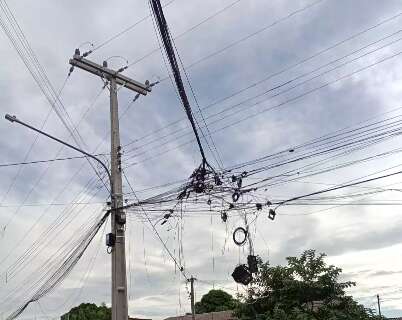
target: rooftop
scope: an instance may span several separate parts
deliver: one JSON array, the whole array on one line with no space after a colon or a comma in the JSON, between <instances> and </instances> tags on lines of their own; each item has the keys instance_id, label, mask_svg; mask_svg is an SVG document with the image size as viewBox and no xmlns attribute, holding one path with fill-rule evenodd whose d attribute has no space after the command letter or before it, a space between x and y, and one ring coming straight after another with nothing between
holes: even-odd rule
<instances>
[{"instance_id":1,"label":"rooftop","mask_svg":"<svg viewBox=\"0 0 402 320\"><path fill-rule=\"evenodd\" d=\"M200 314L196 314L195 317L196 320L233 320L237 319L233 316L232 311L223 311L219 312L215 312ZM184 315L175 317L171 317L164 319L167 320L192 320L192 316L193 315L189 314L188 315Z\"/></svg>"}]
</instances>

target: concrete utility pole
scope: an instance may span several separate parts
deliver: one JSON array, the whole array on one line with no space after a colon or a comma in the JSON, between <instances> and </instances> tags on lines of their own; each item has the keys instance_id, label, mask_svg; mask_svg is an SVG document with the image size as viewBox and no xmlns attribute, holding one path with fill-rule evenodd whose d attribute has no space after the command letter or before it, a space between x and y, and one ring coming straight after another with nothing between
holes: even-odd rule
<instances>
[{"instance_id":1,"label":"concrete utility pole","mask_svg":"<svg viewBox=\"0 0 402 320\"><path fill-rule=\"evenodd\" d=\"M377 299L378 307L378 311L380 318L382 316L381 312L380 297L377 293Z\"/></svg>"},{"instance_id":2,"label":"concrete utility pole","mask_svg":"<svg viewBox=\"0 0 402 320\"><path fill-rule=\"evenodd\" d=\"M191 286L190 299L191 297L191 307L192 319L195 320L195 300L194 285L194 281L197 280L196 278L192 277L186 281L190 282Z\"/></svg>"},{"instance_id":3,"label":"concrete utility pole","mask_svg":"<svg viewBox=\"0 0 402 320\"><path fill-rule=\"evenodd\" d=\"M127 283L126 268L125 245L125 229L126 217L124 211L120 209L123 205L121 159L121 151L119 129L118 110L117 85L123 86L131 90L144 95L151 91L148 80L144 85L119 73L125 69L120 69L117 71L107 68L106 60L101 67L101 65L94 63L82 57L77 49L74 56L70 61L71 65L82 69L109 81L110 87L110 108L111 130L111 166L110 170L111 176L111 230L114 240L114 245L112 249L112 320L128 320Z\"/></svg>"}]
</instances>

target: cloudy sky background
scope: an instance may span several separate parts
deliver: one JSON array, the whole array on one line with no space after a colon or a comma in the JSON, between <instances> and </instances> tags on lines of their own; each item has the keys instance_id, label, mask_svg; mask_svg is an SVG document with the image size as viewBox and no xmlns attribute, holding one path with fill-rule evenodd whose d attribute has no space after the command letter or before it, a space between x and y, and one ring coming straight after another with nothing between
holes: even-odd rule
<instances>
[{"instance_id":1,"label":"cloudy sky background","mask_svg":"<svg viewBox=\"0 0 402 320\"><path fill-rule=\"evenodd\" d=\"M390 42L396 43L256 106L230 113L231 117L208 126L212 132L252 114L260 112L257 116L214 133L213 137L225 167L288 148L322 135L371 118L376 120L401 114L401 64L399 56L268 112L262 111L401 51L401 32L363 51L367 52ZM85 159L72 160L18 167L1 167L0 204L0 225L5 228L1 235L0 256L0 312L5 316L26 299L38 279L37 268L56 253L64 243L78 234L102 212L107 195ZM274 265L284 263L285 258L311 248L328 254L328 261L344 269L344 279L357 281L357 287L350 292L368 307L375 307L377 294L381 294L383 313L387 316L402 316L402 244L400 206L291 207L282 207L274 223L262 214L254 226L253 237L256 253ZM399 0L324 0L187 69L200 107L206 106L379 22L398 14L402 8ZM183 121L144 139L147 134L184 117L184 112L168 79L156 86L151 94L129 105L135 94L123 88L119 92L120 112L124 112L120 125L124 149L123 163L130 166L126 172L139 197L144 198L165 189L140 191L151 187L186 178L201 161L195 142L180 146L193 138L188 123ZM69 69L68 60L79 45L88 41L97 46L150 13L147 1L101 2L97 1L35 2L23 0L8 3L54 87L61 87ZM188 66L314 2L301 0L242 0L195 28L200 22L230 5L235 1L189 1L177 0L166 6L165 13L173 36L183 34L175 41L184 65ZM149 226L132 213L127 224L127 250L130 315L157 319L189 312L190 306L185 282ZM206 211L203 215L184 217L179 226L182 231L183 259L187 272L200 280L196 284L197 299L213 288L223 288L234 295L244 289L235 285L230 275L238 262L245 259L247 251L234 246L231 240L231 231L242 223L241 219L231 218L226 225ZM108 224L94 240L75 269L57 290L27 309L20 319L43 319L56 318L81 302L110 303L110 258L104 245L104 234L110 229ZM101 80L80 70L75 70L65 85L61 99L84 140L86 149L95 153L108 153L109 101ZM49 105L4 33L0 33L0 105L3 114L10 113L40 128L50 110ZM159 51L144 59L142 57L159 46L151 18L147 19L90 55L90 59L100 63L107 58L111 67L118 68L141 59L124 73L139 81L164 79L167 71ZM203 113L205 117L263 91L307 72L400 30L402 26L401 16L264 83L210 108ZM3 120L0 124L1 164L77 155L42 137L38 138L26 129ZM398 165L400 156L396 155L272 188L265 193L266 198L287 198L317 190ZM334 159L332 165L400 147L401 138L395 139L341 159ZM53 111L44 126L46 131L71 142L71 137ZM10 276L10 267L36 240L41 245L37 255ZM177 231L157 226L170 249L177 257L180 245ZM376 187L392 185L398 189L402 184L399 176L369 184ZM382 201L399 200L400 192L395 191L367 199ZM62 223L44 238L39 235L56 220ZM67 205L76 202L89 202L88 205ZM163 137L182 128L169 139ZM338 193L357 192L351 188ZM84 44L80 50L85 51L90 47ZM331 69L331 65L314 74ZM251 106L256 99L243 106Z\"/></svg>"}]
</instances>

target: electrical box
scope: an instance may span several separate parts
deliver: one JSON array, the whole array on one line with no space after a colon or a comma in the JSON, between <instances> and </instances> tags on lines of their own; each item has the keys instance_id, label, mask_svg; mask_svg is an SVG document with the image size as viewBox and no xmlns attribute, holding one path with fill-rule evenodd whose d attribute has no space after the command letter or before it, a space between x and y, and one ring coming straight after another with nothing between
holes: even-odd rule
<instances>
[{"instance_id":1,"label":"electrical box","mask_svg":"<svg viewBox=\"0 0 402 320\"><path fill-rule=\"evenodd\" d=\"M114 234L112 233L108 233L106 236L106 246L109 247L114 247L116 240L116 238Z\"/></svg>"},{"instance_id":2,"label":"electrical box","mask_svg":"<svg viewBox=\"0 0 402 320\"><path fill-rule=\"evenodd\" d=\"M126 214L123 212L120 213L116 215L117 223L121 225L127 224L126 223Z\"/></svg>"}]
</instances>

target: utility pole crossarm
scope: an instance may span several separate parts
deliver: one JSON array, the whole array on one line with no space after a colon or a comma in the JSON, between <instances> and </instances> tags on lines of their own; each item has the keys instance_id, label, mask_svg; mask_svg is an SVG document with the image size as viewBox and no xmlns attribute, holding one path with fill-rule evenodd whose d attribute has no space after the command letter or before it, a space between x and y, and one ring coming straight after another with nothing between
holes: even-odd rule
<instances>
[{"instance_id":1,"label":"utility pole crossarm","mask_svg":"<svg viewBox=\"0 0 402 320\"><path fill-rule=\"evenodd\" d=\"M143 84L139 82L120 74L120 72L107 68L107 66L102 66L89 60L82 57L78 54L75 54L72 59L69 60L69 63L73 66L82 69L102 78L115 78L116 84L121 85L131 90L146 96L148 92L151 92L151 88L148 80Z\"/></svg>"}]
</instances>

